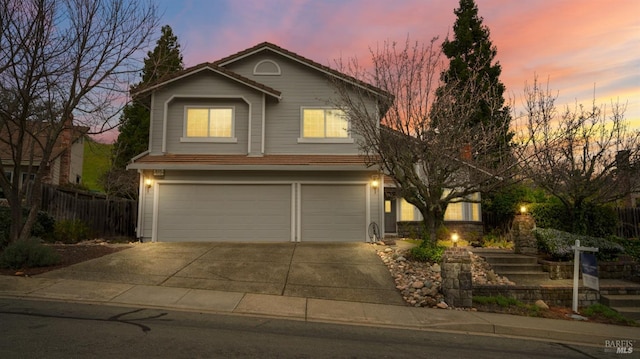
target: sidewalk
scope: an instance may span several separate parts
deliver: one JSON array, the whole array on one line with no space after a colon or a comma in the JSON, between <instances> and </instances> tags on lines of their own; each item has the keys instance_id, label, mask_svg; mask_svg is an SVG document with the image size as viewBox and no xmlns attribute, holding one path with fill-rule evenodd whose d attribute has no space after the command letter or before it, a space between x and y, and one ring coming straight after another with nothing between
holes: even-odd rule
<instances>
[{"instance_id":1,"label":"sidewalk","mask_svg":"<svg viewBox=\"0 0 640 359\"><path fill-rule=\"evenodd\" d=\"M59 300L63 301L192 311L208 313L273 317L311 322L325 322L431 331L445 331L474 334L532 338L555 342L567 342L585 344L604 348L606 340L632 340L640 344L640 328L576 321L535 318L501 314L411 307L399 305L391 305L264 294L247 293L160 286L34 277L20 277L0 276L0 296L29 299Z\"/></svg>"}]
</instances>

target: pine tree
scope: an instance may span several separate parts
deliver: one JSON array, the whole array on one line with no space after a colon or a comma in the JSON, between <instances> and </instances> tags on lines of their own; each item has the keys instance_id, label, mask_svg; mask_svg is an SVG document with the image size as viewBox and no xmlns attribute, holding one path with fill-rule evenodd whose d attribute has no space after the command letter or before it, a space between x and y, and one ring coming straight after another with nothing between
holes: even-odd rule
<instances>
[{"instance_id":1,"label":"pine tree","mask_svg":"<svg viewBox=\"0 0 640 359\"><path fill-rule=\"evenodd\" d=\"M443 42L442 50L449 60L449 68L441 73L442 86L438 89L436 103L432 117L436 125L448 119L438 111L437 101L446 94L455 96L460 101L465 103L471 100L477 101L474 112L467 115L467 122L469 127L482 126L498 129L495 141L495 147L491 152L482 155L495 156L493 161L502 161L509 157L509 144L513 136L509 129L509 125L511 121L510 110L505 104L504 95L505 87L500 81L501 67L498 62L494 62L498 50L491 43L489 29L483 25L483 18L478 16L478 8L473 0L460 0L460 7L453 12L457 17L454 27L454 40L447 39Z\"/></svg>"},{"instance_id":2,"label":"pine tree","mask_svg":"<svg viewBox=\"0 0 640 359\"><path fill-rule=\"evenodd\" d=\"M130 104L126 105L121 116L119 129L120 133L113 149L113 167L122 170L132 158L148 149L149 139L149 127L150 115L148 107L138 101L134 101ZM142 81L133 87L150 84L172 73L183 69L183 58L180 52L180 46L177 39L169 25L164 25L161 30L162 34L153 50L149 52L144 60L144 67L142 71Z\"/></svg>"}]
</instances>

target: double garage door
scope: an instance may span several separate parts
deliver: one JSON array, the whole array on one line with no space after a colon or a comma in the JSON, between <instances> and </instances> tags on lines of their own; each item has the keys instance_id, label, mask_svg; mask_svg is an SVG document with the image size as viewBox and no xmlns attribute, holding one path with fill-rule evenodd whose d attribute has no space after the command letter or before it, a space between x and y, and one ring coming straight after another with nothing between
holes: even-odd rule
<instances>
[{"instance_id":1,"label":"double garage door","mask_svg":"<svg viewBox=\"0 0 640 359\"><path fill-rule=\"evenodd\" d=\"M188 241L259 241L276 242L301 241L364 241L367 222L367 210L366 185L357 184L182 184L163 183L158 186L159 193L155 216L157 225L156 240L165 242Z\"/></svg>"}]
</instances>

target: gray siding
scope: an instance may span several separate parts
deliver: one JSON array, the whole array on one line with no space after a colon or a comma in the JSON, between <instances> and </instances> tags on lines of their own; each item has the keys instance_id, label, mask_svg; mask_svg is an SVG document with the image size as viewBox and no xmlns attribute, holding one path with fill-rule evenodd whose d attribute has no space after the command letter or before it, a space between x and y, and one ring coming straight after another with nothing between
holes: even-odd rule
<instances>
[{"instance_id":1,"label":"gray siding","mask_svg":"<svg viewBox=\"0 0 640 359\"><path fill-rule=\"evenodd\" d=\"M229 69L251 79L269 86L282 92L282 99L279 103L271 101L267 103L266 112L266 139L265 152L272 154L289 154L293 153L306 154L358 154L357 136L353 135L355 142L350 144L322 143L297 143L301 133L301 107L330 107L330 100L334 95L334 89L325 75L309 67L292 60L273 54L259 54L252 57L238 61L228 66ZM254 75L253 71L255 64L266 59L272 60L280 66L282 74L278 76L268 75Z\"/></svg>"},{"instance_id":2,"label":"gray siding","mask_svg":"<svg viewBox=\"0 0 640 359\"><path fill-rule=\"evenodd\" d=\"M237 82L206 70L170 84L154 92L153 108L151 112L152 129L150 154L162 154L164 107L166 102L172 99L168 104L166 151L170 153L247 153L248 145L248 126L250 117L252 126L252 154L260 150L260 140L262 117L262 93ZM179 142L183 135L184 113L184 105L189 104L208 105L232 104L236 105L235 122L235 134L238 140L236 144L224 143L191 143Z\"/></svg>"}]
</instances>

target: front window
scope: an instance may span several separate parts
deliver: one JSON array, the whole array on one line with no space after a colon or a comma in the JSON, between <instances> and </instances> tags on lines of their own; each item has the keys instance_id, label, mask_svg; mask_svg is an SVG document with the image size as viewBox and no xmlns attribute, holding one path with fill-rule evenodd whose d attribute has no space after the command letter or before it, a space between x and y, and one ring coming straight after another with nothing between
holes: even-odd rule
<instances>
[{"instance_id":1,"label":"front window","mask_svg":"<svg viewBox=\"0 0 640 359\"><path fill-rule=\"evenodd\" d=\"M335 109L306 108L302 110L302 137L306 139L345 139L349 138L348 127L348 121L343 111Z\"/></svg>"},{"instance_id":2,"label":"front window","mask_svg":"<svg viewBox=\"0 0 640 359\"><path fill-rule=\"evenodd\" d=\"M186 108L186 137L197 138L232 138L234 130L233 121L233 108Z\"/></svg>"}]
</instances>

